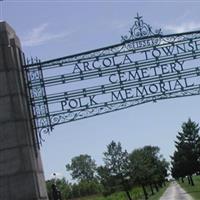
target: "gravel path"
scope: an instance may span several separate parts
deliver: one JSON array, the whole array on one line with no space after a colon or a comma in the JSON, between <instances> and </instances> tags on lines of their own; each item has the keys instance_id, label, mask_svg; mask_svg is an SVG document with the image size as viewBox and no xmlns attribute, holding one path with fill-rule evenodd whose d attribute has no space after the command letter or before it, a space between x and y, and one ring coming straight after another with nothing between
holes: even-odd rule
<instances>
[{"instance_id":1,"label":"gravel path","mask_svg":"<svg viewBox=\"0 0 200 200\"><path fill-rule=\"evenodd\" d=\"M172 182L164 193L162 197L161 196L160 200L193 200L193 198L183 190L180 186L180 185L175 182L173 182L173 184Z\"/></svg>"}]
</instances>

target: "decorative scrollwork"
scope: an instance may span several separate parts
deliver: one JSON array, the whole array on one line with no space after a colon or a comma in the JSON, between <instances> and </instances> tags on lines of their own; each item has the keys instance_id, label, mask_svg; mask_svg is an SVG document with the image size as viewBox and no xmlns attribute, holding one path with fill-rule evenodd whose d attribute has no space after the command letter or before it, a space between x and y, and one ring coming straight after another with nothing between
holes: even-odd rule
<instances>
[{"instance_id":1,"label":"decorative scrollwork","mask_svg":"<svg viewBox=\"0 0 200 200\"><path fill-rule=\"evenodd\" d=\"M142 38L155 35L162 35L162 33L161 29L154 30L156 31L154 32L152 31L152 27L144 22L142 19L142 16L139 16L138 12L136 18L135 16L136 21L135 21L133 26L131 27L129 31L130 35L128 36L129 35L122 36L122 42L129 40L133 40L135 39Z\"/></svg>"},{"instance_id":2,"label":"decorative scrollwork","mask_svg":"<svg viewBox=\"0 0 200 200\"><path fill-rule=\"evenodd\" d=\"M31 92L31 97L35 99L38 98L43 97L43 91L41 87L42 86L38 86L33 88L32 87L30 94Z\"/></svg>"},{"instance_id":3,"label":"decorative scrollwork","mask_svg":"<svg viewBox=\"0 0 200 200\"><path fill-rule=\"evenodd\" d=\"M42 116L46 116L47 112L46 106L42 104L43 105L35 105L35 107L33 107L33 109L35 113L35 114L37 117Z\"/></svg>"},{"instance_id":4,"label":"decorative scrollwork","mask_svg":"<svg viewBox=\"0 0 200 200\"><path fill-rule=\"evenodd\" d=\"M53 127L59 124L66 123L72 121L80 120L81 119L90 117L103 114L120 110L138 105L145 103L152 102L156 102L159 100L188 96L199 95L200 93L200 87L195 87L194 89L186 90L182 91L182 90L174 92L165 93L159 94L161 95L156 95L143 98L135 99L134 100L120 103L111 105L96 107L98 108L90 108L85 110L72 112L62 113L55 114L51 116L51 123L52 127ZM42 132L46 133L50 131L51 130L46 128L48 127L45 127L45 123L47 123L47 121L40 121L40 125L44 127L39 129L42 134Z\"/></svg>"},{"instance_id":5,"label":"decorative scrollwork","mask_svg":"<svg viewBox=\"0 0 200 200\"><path fill-rule=\"evenodd\" d=\"M186 41L191 50L186 53L183 47L184 59L197 59L193 57L200 55L199 51L193 51L194 47L191 45L194 39L200 40L200 31L179 34L163 35L160 29L153 31L151 26L145 23L142 18L138 13L133 26L130 28L129 35L122 36L122 42L118 44L74 55L47 61L45 62L41 62L37 59L35 60L31 59L31 63L24 68L27 76L27 83L29 90L30 104L33 109L33 117L40 141L44 141L42 135L50 133L53 127L60 124L107 113L127 108L141 104L151 102L156 102L159 100L186 96L199 95L200 93L200 87L190 88L187 90L180 88L180 91L169 92L165 92L157 94L152 93L151 95L142 95L137 98L120 99L121 102L117 101L117 103L110 100L89 106L73 108L60 109L56 110L55 106L57 106L63 95L65 99L70 91L65 91L62 95L60 92L59 101L56 95L50 93L51 89L47 90L45 88L62 83L79 81L85 79L101 77L103 73L104 78L114 72L112 70L118 71L119 75L129 71L131 73L133 68L137 70L140 66L144 69L145 66L149 65L154 69L154 64L158 65L163 63L166 64L168 53L170 54L171 50L166 47L176 47L179 43L184 45ZM95 67L88 70L72 73L63 74L56 76L51 76L52 73L43 73L44 68L46 70L62 67L71 67L78 63L84 64L88 63L88 65L97 61L102 61L105 57L109 60L112 56L113 61L110 59L113 64L110 68L102 68L96 69ZM131 67L125 62L125 58L130 59L128 55L133 56L140 56L142 51L145 58L146 55L146 60L130 60ZM181 60L182 54L178 55L172 53L174 57L169 59L171 65L172 60L177 64L179 59ZM164 56L159 60L154 56L153 52L159 52L162 48ZM102 85L104 89L97 88L94 93L94 87L90 92L96 94L105 93L104 85ZM77 93L78 90L75 91L76 95L80 98L84 97L85 92L81 92ZM118 88L110 81L113 85L114 89L111 87L110 91L117 89L123 90L125 83L122 87ZM120 56L124 58L123 65L117 64ZM200 73L197 67L195 71L190 73L199 76ZM145 50L149 51L152 55L152 58L148 59ZM138 85L142 87L142 80L138 78ZM181 79L181 74L177 72L177 80ZM161 74L159 79L156 78L158 82L162 77ZM134 82L134 88L137 83ZM198 45L196 42L193 46ZM162 72L166 69L162 68ZM149 80L144 83L151 82ZM124 71L122 71L122 65ZM125 55L128 57L123 57Z\"/></svg>"},{"instance_id":6,"label":"decorative scrollwork","mask_svg":"<svg viewBox=\"0 0 200 200\"><path fill-rule=\"evenodd\" d=\"M183 35L185 34L181 35L177 35L179 34L175 35L166 37L163 37L160 43L160 44L171 43L173 44L175 42L187 40L193 39L192 40L200 37L200 33L191 33L193 34L189 34Z\"/></svg>"},{"instance_id":7,"label":"decorative scrollwork","mask_svg":"<svg viewBox=\"0 0 200 200\"><path fill-rule=\"evenodd\" d=\"M38 141L41 146L42 142L45 142L44 135L46 135L50 134L51 129L49 128L51 127L42 127L44 128L39 128L37 129L38 133Z\"/></svg>"},{"instance_id":8,"label":"decorative scrollwork","mask_svg":"<svg viewBox=\"0 0 200 200\"><path fill-rule=\"evenodd\" d=\"M28 80L32 82L33 81L41 80L40 79L39 71L36 69L35 69L33 70L28 71Z\"/></svg>"}]
</instances>

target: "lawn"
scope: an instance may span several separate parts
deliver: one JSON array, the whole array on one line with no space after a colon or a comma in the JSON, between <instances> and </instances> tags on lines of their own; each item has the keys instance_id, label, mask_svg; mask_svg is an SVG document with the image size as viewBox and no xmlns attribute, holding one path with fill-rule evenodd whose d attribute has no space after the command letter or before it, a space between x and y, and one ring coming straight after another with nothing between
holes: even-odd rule
<instances>
[{"instance_id":1,"label":"lawn","mask_svg":"<svg viewBox=\"0 0 200 200\"><path fill-rule=\"evenodd\" d=\"M169 183L167 183L166 186L160 189L159 192L155 193L156 194L152 196L148 199L151 200L159 200L160 198L163 194L169 185Z\"/></svg>"},{"instance_id":2,"label":"lawn","mask_svg":"<svg viewBox=\"0 0 200 200\"><path fill-rule=\"evenodd\" d=\"M189 185L187 179L184 179L184 183L183 183L180 181L179 183L184 190L185 188L185 191L189 194L196 200L200 200L200 176L194 176L193 178L195 186L193 186Z\"/></svg>"},{"instance_id":3,"label":"lawn","mask_svg":"<svg viewBox=\"0 0 200 200\"><path fill-rule=\"evenodd\" d=\"M106 197L102 196L92 196L80 198L74 199L75 200L127 200L127 197L125 193L123 192L119 192L115 193ZM130 191L132 199L135 200L144 200L144 197L142 189L139 187L134 188L131 192ZM155 195L150 196L148 200L159 200L159 199L162 195L168 186L168 183L167 185L159 190L159 192L155 193Z\"/></svg>"}]
</instances>

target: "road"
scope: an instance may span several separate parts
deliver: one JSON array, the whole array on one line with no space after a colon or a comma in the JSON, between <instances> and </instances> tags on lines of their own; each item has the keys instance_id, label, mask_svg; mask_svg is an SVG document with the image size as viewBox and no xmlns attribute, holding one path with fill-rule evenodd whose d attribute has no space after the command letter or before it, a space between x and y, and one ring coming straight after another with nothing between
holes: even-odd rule
<instances>
[{"instance_id":1,"label":"road","mask_svg":"<svg viewBox=\"0 0 200 200\"><path fill-rule=\"evenodd\" d=\"M193 198L182 189L176 182L171 183L170 185L164 193L162 197L161 196L160 200L193 200Z\"/></svg>"}]
</instances>

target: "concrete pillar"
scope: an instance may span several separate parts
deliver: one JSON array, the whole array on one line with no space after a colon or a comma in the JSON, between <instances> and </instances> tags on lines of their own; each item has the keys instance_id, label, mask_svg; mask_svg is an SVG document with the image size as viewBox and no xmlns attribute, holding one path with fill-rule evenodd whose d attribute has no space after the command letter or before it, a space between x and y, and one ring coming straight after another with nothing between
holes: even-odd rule
<instances>
[{"instance_id":1,"label":"concrete pillar","mask_svg":"<svg viewBox=\"0 0 200 200\"><path fill-rule=\"evenodd\" d=\"M0 200L48 200L41 159L39 150L34 147L34 140L33 142L34 135L30 119L26 96L26 91L24 85L21 60L21 51L20 42L13 29L5 22L0 22Z\"/></svg>"}]
</instances>

